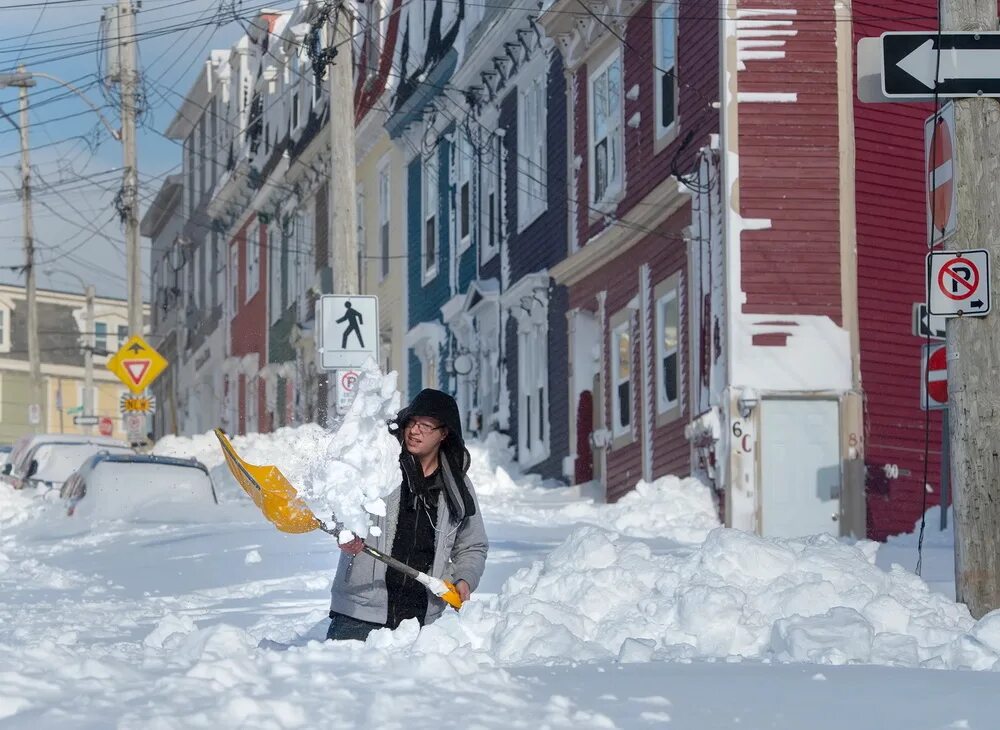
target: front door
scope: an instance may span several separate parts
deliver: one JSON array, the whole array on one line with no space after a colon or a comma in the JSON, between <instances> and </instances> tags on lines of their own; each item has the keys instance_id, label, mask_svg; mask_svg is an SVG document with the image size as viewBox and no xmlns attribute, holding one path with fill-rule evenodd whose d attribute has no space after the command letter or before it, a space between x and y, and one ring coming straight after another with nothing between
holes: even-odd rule
<instances>
[{"instance_id":1,"label":"front door","mask_svg":"<svg viewBox=\"0 0 1000 730\"><path fill-rule=\"evenodd\" d=\"M820 533L839 535L839 524L841 481L839 425L839 404L833 400L801 400L765 399L762 403L760 434L761 454L761 532L766 537L795 537Z\"/></svg>"}]
</instances>

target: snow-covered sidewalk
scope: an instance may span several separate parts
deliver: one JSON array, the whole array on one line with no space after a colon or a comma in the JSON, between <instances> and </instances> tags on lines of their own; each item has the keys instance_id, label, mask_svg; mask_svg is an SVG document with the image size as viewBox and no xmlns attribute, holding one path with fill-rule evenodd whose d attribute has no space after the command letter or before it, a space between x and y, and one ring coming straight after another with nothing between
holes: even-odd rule
<instances>
[{"instance_id":1,"label":"snow-covered sidewalk","mask_svg":"<svg viewBox=\"0 0 1000 730\"><path fill-rule=\"evenodd\" d=\"M128 522L88 523L66 516L59 504L0 489L0 726L24 728L459 728L808 728L993 728L999 708L1000 672L930 671L926 668L992 670L1000 657L1000 619L973 622L967 611L902 568L883 569L875 543L852 544L824 537L788 541L768 540L718 527L709 491L693 480L661 479L609 507L588 501L585 488L552 488L519 473L498 437L473 447L473 472L492 543L486 576L473 601L420 632L414 623L373 634L367 643L324 643L328 589L339 551L326 534L286 535L274 530L228 478L213 436L160 442L162 452L201 457L220 481L221 505L206 513L140 513ZM234 440L237 448L252 463L276 463L298 477L313 467L300 445L322 454L324 434L305 427Z\"/></svg>"}]
</instances>

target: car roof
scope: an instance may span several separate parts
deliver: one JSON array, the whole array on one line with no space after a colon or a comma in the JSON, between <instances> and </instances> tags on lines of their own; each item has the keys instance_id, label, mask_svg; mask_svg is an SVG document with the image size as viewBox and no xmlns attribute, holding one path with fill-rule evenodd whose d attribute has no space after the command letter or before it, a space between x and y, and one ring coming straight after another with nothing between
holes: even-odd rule
<instances>
[{"instance_id":1,"label":"car roof","mask_svg":"<svg viewBox=\"0 0 1000 730\"><path fill-rule=\"evenodd\" d=\"M125 454L121 453L99 452L87 460L80 471L92 471L99 463L125 463L175 466L199 469L207 474L208 470L206 466L194 458L187 459L149 454L129 453Z\"/></svg>"}]
</instances>

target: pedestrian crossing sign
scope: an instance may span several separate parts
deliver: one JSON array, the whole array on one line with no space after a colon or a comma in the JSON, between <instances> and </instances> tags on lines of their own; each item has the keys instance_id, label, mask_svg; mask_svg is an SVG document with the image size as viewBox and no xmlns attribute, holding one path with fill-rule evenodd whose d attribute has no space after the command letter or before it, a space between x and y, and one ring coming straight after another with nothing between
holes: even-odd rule
<instances>
[{"instance_id":1,"label":"pedestrian crossing sign","mask_svg":"<svg viewBox=\"0 0 1000 730\"><path fill-rule=\"evenodd\" d=\"M317 352L320 367L325 370L348 370L361 368L369 358L378 359L379 332L378 297L369 295L324 295L316 302L316 316L318 337Z\"/></svg>"}]
</instances>

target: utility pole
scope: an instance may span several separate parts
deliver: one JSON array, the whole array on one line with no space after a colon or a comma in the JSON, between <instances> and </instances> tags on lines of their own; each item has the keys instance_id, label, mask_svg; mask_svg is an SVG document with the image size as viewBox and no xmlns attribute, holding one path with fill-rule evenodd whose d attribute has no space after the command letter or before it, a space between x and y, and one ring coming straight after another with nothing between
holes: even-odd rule
<instances>
[{"instance_id":1,"label":"utility pole","mask_svg":"<svg viewBox=\"0 0 1000 730\"><path fill-rule=\"evenodd\" d=\"M1000 377L1000 312L984 317L951 318L947 325L947 348L949 391L949 415L953 495L956 535L955 545L957 601L966 603L973 617L979 618L1000 606ZM1000 290L1000 210L996 209L1000 194L1000 104L993 98L967 98L956 100L956 150L958 177L958 230L948 247L957 250L987 248L992 259L990 284L993 292ZM943 0L942 29L957 31L996 31L998 22L996 0Z\"/></svg>"},{"instance_id":2,"label":"utility pole","mask_svg":"<svg viewBox=\"0 0 1000 730\"><path fill-rule=\"evenodd\" d=\"M20 131L22 187L22 207L24 238L28 331L27 335L31 389L31 404L37 407L40 414L45 414L38 334L38 327L34 257L33 225L31 199L31 173L29 153L29 139L28 86L35 83L26 79L19 85ZM35 431L40 432L44 415L40 415L39 423L35 424ZM18 73L24 75L24 66L19 66Z\"/></svg>"},{"instance_id":3,"label":"utility pole","mask_svg":"<svg viewBox=\"0 0 1000 730\"><path fill-rule=\"evenodd\" d=\"M333 283L334 292L338 294L358 294L359 250L357 238L354 98L351 35L351 5L345 0L337 0L333 16L333 46L336 56L328 71L330 86L330 130L331 154L330 195Z\"/></svg>"},{"instance_id":4,"label":"utility pole","mask_svg":"<svg viewBox=\"0 0 1000 730\"><path fill-rule=\"evenodd\" d=\"M130 0L117 0L117 48L120 67L121 111L121 139L123 147L123 202L126 241L127 291L128 323L130 335L141 335L143 326L142 305L141 271L136 134L136 119L138 103L138 75L136 67L136 44L135 11Z\"/></svg>"}]
</instances>

